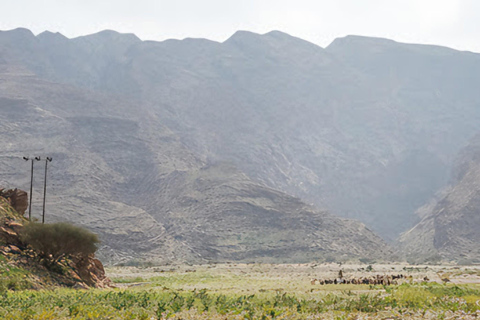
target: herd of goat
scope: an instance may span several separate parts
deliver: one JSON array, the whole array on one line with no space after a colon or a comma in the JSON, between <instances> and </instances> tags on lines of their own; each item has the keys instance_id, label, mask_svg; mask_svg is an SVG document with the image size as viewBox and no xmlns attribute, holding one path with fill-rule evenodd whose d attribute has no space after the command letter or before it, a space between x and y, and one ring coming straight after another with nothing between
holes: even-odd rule
<instances>
[{"instance_id":1,"label":"herd of goat","mask_svg":"<svg viewBox=\"0 0 480 320\"><path fill-rule=\"evenodd\" d=\"M340 273L338 278L332 279L311 279L311 284L313 285L318 284L322 285L333 284L356 284L379 285L393 285L398 284L398 280L407 278L403 274L391 275L377 275L369 277L351 278L344 278L342 274ZM423 281L427 281L429 280L426 276Z\"/></svg>"}]
</instances>

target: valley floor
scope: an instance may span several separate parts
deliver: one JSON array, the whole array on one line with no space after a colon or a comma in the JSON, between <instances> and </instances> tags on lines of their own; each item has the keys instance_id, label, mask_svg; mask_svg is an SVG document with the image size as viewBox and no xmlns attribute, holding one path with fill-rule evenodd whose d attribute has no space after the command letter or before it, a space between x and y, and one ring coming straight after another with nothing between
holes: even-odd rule
<instances>
[{"instance_id":1,"label":"valley floor","mask_svg":"<svg viewBox=\"0 0 480 320\"><path fill-rule=\"evenodd\" d=\"M106 268L107 275L119 286L132 286L162 283L169 286L173 289L182 290L206 289L212 292L227 294L251 294L268 291L274 292L278 291L299 294L314 290L343 291L350 288L361 290L359 285L311 285L311 279L336 279L341 269L345 279L356 278L369 278L379 275L403 275L406 279L398 280L399 284L407 282L412 283L424 282L426 276L429 282L443 283L447 279L449 284L480 284L480 266L431 265L387 264L362 265L358 264L341 265L337 263L325 264L252 264L232 263L228 264L216 264L192 266L130 267L114 267Z\"/></svg>"},{"instance_id":2,"label":"valley floor","mask_svg":"<svg viewBox=\"0 0 480 320\"><path fill-rule=\"evenodd\" d=\"M0 319L6 319L175 319L477 319L480 315L480 266L413 266L401 264L383 265L293 264L285 265L263 264L236 264L232 263L195 266L109 267L106 271L117 287L112 289L77 290L61 289L50 291L4 291L0 300ZM318 284L320 280L337 278L341 269L344 279L402 276L395 285Z\"/></svg>"}]
</instances>

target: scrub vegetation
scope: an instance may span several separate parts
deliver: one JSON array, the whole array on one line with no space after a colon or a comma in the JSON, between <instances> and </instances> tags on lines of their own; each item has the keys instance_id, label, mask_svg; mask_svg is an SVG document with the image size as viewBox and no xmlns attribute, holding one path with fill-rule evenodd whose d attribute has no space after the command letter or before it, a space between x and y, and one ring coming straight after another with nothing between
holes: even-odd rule
<instances>
[{"instance_id":1,"label":"scrub vegetation","mask_svg":"<svg viewBox=\"0 0 480 320\"><path fill-rule=\"evenodd\" d=\"M248 266L219 268L215 266L185 269L187 267L137 269L115 268L109 270L118 288L82 290L58 289L51 291L16 290L3 288L0 301L0 318L5 319L210 319L416 319L474 318L480 316L480 285L428 282L410 280L394 286L344 285L311 285L307 279L299 279L295 282L291 274L272 271L279 267L252 264Z\"/></svg>"}]
</instances>

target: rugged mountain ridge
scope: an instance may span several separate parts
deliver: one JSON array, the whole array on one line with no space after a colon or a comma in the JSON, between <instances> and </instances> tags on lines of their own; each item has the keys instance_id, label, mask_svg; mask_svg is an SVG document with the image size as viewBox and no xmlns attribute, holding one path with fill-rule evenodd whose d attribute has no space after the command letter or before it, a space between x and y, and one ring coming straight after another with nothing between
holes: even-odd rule
<instances>
[{"instance_id":1,"label":"rugged mountain ridge","mask_svg":"<svg viewBox=\"0 0 480 320\"><path fill-rule=\"evenodd\" d=\"M47 221L63 220L74 221L87 227L102 236L102 246L99 255L107 261L124 262L133 259L147 259L163 262L182 261L195 262L218 261L302 261L356 258L367 256L377 259L391 259L391 249L376 235L359 223L341 219L307 205L295 198L254 181L231 164L225 164L217 159L211 159L193 149L162 121L162 115L151 109L151 105L139 103L134 96L124 97L105 90L93 90L74 82L83 77L70 74L59 74L54 71L88 73L89 85L98 80L89 59L78 58L83 64L74 68L58 66L49 68L49 64L59 61L42 48L47 47L53 52L54 48L41 43L45 39L63 42L68 41L59 35L44 34L33 38L31 46L44 54L36 53L41 58L24 63L16 57L2 66L10 71L0 73L0 102L3 143L1 160L4 170L1 176L2 183L12 185L15 181L25 186L29 183L28 164L20 160L23 155L53 156L54 160L50 165L50 183L47 195ZM102 43L115 34L107 32L94 37L85 51L104 53L106 64L99 64L98 69L105 68L108 63L115 64L116 48ZM37 174L43 169L41 163L35 163L34 202L34 217L40 212L42 175ZM58 79L63 76L72 77L70 82L61 83ZM25 31L19 30L21 36L33 37ZM108 47L113 53L104 51L98 47ZM64 62L73 64L76 58Z\"/></svg>"},{"instance_id":2,"label":"rugged mountain ridge","mask_svg":"<svg viewBox=\"0 0 480 320\"><path fill-rule=\"evenodd\" d=\"M467 264L474 263L480 263L480 253L478 245L480 241L480 234L478 227L480 220L480 135L478 135L460 153L453 171L451 185L439 192L438 196L427 205L419 209L419 213L424 218L415 227L402 235L399 241L400 245L408 259L421 262L428 261L449 260Z\"/></svg>"},{"instance_id":3,"label":"rugged mountain ridge","mask_svg":"<svg viewBox=\"0 0 480 320\"><path fill-rule=\"evenodd\" d=\"M167 225L150 210L170 204L159 200L155 189L179 172L195 172L212 164L232 163L255 184L281 191L340 215L359 219L390 240L419 221L414 211L447 183L450 167L458 150L476 131L480 122L479 94L472 84L479 80L480 59L478 54L466 53L439 47L403 44L388 40L360 37L338 39L325 49L280 32L273 32L263 35L240 31L223 43L200 39L170 40L162 42L141 41L134 36L107 31L75 39L68 39L58 34L46 33L36 36L22 29L0 33L1 93L8 103L22 107L9 107L8 121L22 121L17 125L10 125L2 134L21 137L20 149L7 146L5 166L9 168L2 178L6 183L22 177L11 161L26 150L56 150L61 161L59 172L69 172L61 177L63 197L52 196L52 203L62 203L68 213L82 220L88 213L76 214L85 202L91 212L102 212L110 218L84 222L98 228L98 222L113 221L117 215L112 211L121 211L129 228L126 232L113 226L101 232L107 234L106 238L139 240L146 226L151 247L146 244L145 251L159 245L170 248L166 256L175 257L177 241ZM106 251L119 252L118 241L112 241ZM140 228L134 227L140 221L148 221ZM139 196L131 190L144 190Z\"/></svg>"}]
</instances>

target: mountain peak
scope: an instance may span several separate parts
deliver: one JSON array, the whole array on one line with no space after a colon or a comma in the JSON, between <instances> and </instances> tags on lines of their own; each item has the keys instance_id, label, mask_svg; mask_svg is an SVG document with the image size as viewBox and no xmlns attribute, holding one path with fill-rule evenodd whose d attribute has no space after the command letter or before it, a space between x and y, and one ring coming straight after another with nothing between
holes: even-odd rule
<instances>
[{"instance_id":1,"label":"mountain peak","mask_svg":"<svg viewBox=\"0 0 480 320\"><path fill-rule=\"evenodd\" d=\"M277 30L273 30L269 32L264 34L266 36L285 37L292 37L292 36L284 32Z\"/></svg>"},{"instance_id":2,"label":"mountain peak","mask_svg":"<svg viewBox=\"0 0 480 320\"><path fill-rule=\"evenodd\" d=\"M82 36L75 38L72 40L77 40L94 39L98 41L107 41L120 39L124 39L130 42L141 42L141 38L140 40L135 34L131 33L121 33L113 30L109 30L107 29L93 34Z\"/></svg>"},{"instance_id":3,"label":"mountain peak","mask_svg":"<svg viewBox=\"0 0 480 320\"><path fill-rule=\"evenodd\" d=\"M111 30L104 30L93 34L82 36L72 39L73 43L79 45L89 52L97 54L101 52L104 54L108 53L108 55L113 54L117 55L121 55L125 53L130 47L143 41L135 35L130 33L121 33Z\"/></svg>"},{"instance_id":4,"label":"mountain peak","mask_svg":"<svg viewBox=\"0 0 480 320\"><path fill-rule=\"evenodd\" d=\"M336 38L326 49L329 51L334 51L341 48L362 46L363 47L373 47L391 45L398 43L389 39L376 37L372 37L353 35L348 35L344 37Z\"/></svg>"},{"instance_id":5,"label":"mountain peak","mask_svg":"<svg viewBox=\"0 0 480 320\"><path fill-rule=\"evenodd\" d=\"M291 39L300 40L306 42L308 41L306 41L301 39L290 35L284 32L276 30L273 30L264 34L261 34L249 31L244 30L240 30L238 31L237 31L228 39L224 42L227 42L235 40L257 39L264 38L274 38L280 40L280 39L285 40L293 40Z\"/></svg>"},{"instance_id":6,"label":"mountain peak","mask_svg":"<svg viewBox=\"0 0 480 320\"><path fill-rule=\"evenodd\" d=\"M408 50L417 54L436 55L450 55L460 52L456 50L448 47L429 44L407 43L399 42L389 39L377 37L373 37L353 35L348 35L348 36L337 38L326 48L326 50L333 53L344 52L351 52L358 51L371 52L375 53L394 50Z\"/></svg>"},{"instance_id":7,"label":"mountain peak","mask_svg":"<svg viewBox=\"0 0 480 320\"><path fill-rule=\"evenodd\" d=\"M242 30L238 30L230 37L224 42L226 43L233 42L242 41L250 39L254 39L260 37L261 35L250 31Z\"/></svg>"},{"instance_id":8,"label":"mountain peak","mask_svg":"<svg viewBox=\"0 0 480 320\"><path fill-rule=\"evenodd\" d=\"M6 33L19 35L23 35L34 36L34 35L29 29L21 27L13 29L10 30L0 31L2 33Z\"/></svg>"},{"instance_id":9,"label":"mountain peak","mask_svg":"<svg viewBox=\"0 0 480 320\"><path fill-rule=\"evenodd\" d=\"M37 38L41 40L67 40L69 39L62 34L58 32L52 32L47 30L37 35Z\"/></svg>"},{"instance_id":10,"label":"mountain peak","mask_svg":"<svg viewBox=\"0 0 480 320\"><path fill-rule=\"evenodd\" d=\"M5 36L10 39L13 40L33 40L35 39L35 35L28 29L24 28L18 28L4 31L0 31L0 36Z\"/></svg>"},{"instance_id":11,"label":"mountain peak","mask_svg":"<svg viewBox=\"0 0 480 320\"><path fill-rule=\"evenodd\" d=\"M312 43L302 39L295 37L283 32L276 30L274 30L264 34L259 34L249 31L238 30L240 31L235 32L231 37L224 42L226 44L234 44L244 46L250 46L255 45L261 43L265 43L271 46L280 47L286 45L291 45L297 47L308 47L317 50L322 48Z\"/></svg>"},{"instance_id":12,"label":"mountain peak","mask_svg":"<svg viewBox=\"0 0 480 320\"><path fill-rule=\"evenodd\" d=\"M366 42L373 43L371 42L380 43L396 43L396 41L390 39L379 37L366 36L358 35L347 35L344 37L340 37L335 39L334 42L337 41L358 42Z\"/></svg>"}]
</instances>

